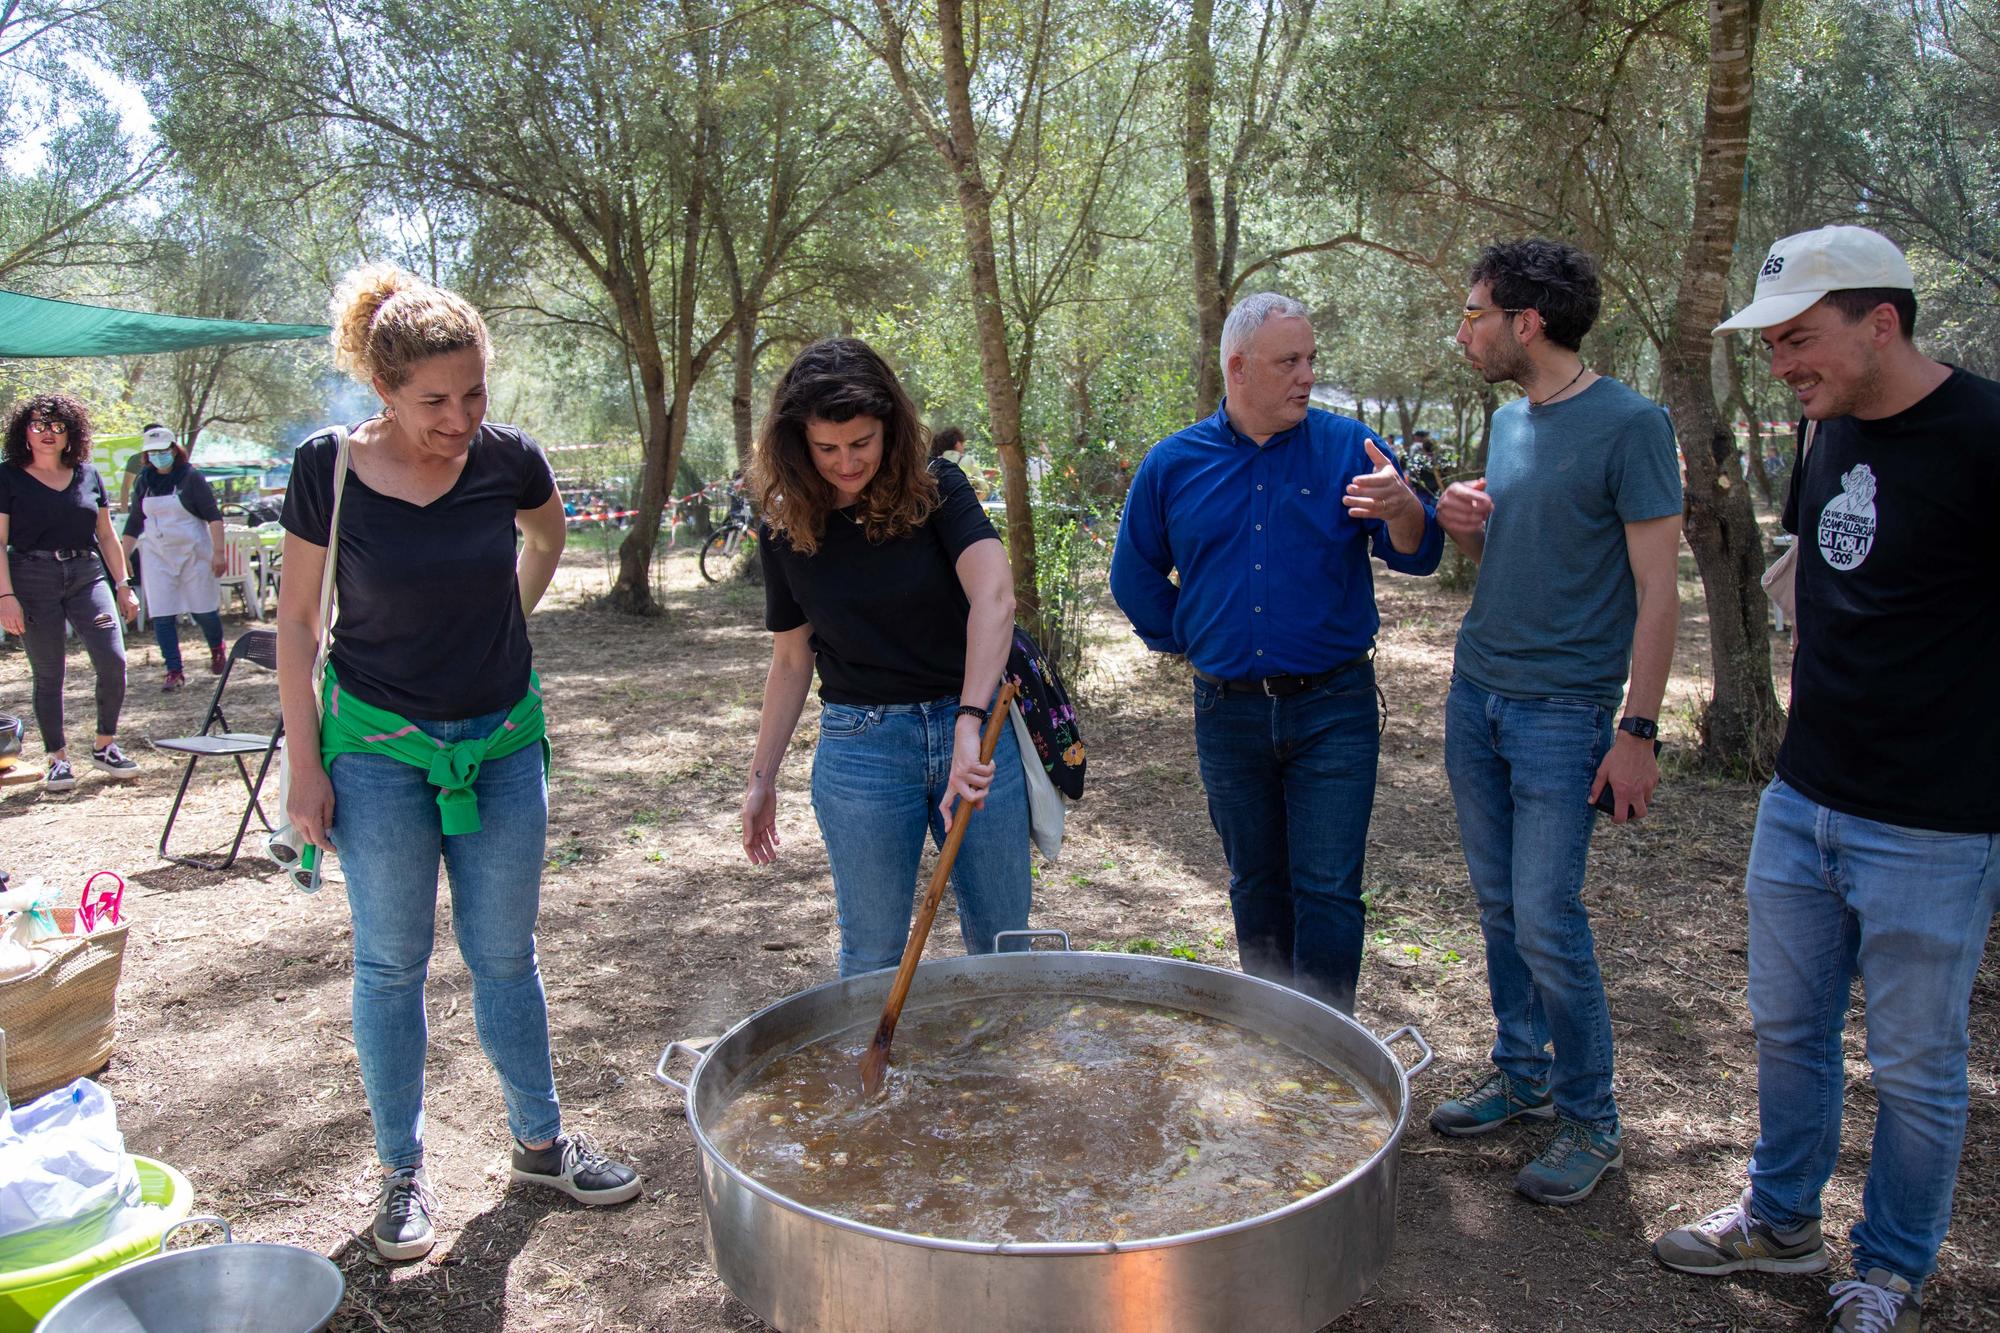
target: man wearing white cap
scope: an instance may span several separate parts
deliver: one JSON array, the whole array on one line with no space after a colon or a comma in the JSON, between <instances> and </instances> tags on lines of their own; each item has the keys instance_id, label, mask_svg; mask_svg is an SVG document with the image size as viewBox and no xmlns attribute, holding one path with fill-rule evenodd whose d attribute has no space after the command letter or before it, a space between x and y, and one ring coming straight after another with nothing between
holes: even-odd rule
<instances>
[{"instance_id":1,"label":"man wearing white cap","mask_svg":"<svg viewBox=\"0 0 2000 1333\"><path fill-rule=\"evenodd\" d=\"M1750 305L1716 330L1758 329L1771 352L1772 373L1792 387L1810 431L1795 470L1783 525L1799 537L1793 700L1775 778L1762 796L1746 881L1749 916L1749 1000L1758 1045L1760 1130L1739 1201L1659 1239L1653 1253L1669 1267L1691 1273L1816 1272L1829 1265L1820 1232L1821 1192L1836 1164L1845 1087L1841 1035L1855 975L1866 987L1867 1044L1878 1108L1860 1221L1850 1233L1856 1279L1832 1286L1835 1327L1906 1333L1919 1328L1919 1293L1946 1232L1966 1124L1969 996L2000 890L2000 790L1989 769L2000 740L2000 714L1982 705L2000 643L2000 581L1994 578L1990 515L2000 503L2000 384L1925 357L1911 341L1916 307L1912 271L1894 244L1872 231L1843 225L1787 237L1771 247Z\"/></svg>"}]
</instances>

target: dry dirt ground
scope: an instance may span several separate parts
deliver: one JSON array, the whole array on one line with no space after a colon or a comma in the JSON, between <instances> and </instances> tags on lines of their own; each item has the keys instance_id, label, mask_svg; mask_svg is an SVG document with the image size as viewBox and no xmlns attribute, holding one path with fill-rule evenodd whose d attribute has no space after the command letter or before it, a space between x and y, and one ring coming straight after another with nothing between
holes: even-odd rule
<instances>
[{"instance_id":1,"label":"dry dirt ground","mask_svg":"<svg viewBox=\"0 0 2000 1333\"><path fill-rule=\"evenodd\" d=\"M133 920L118 1053L106 1074L132 1148L174 1162L196 1182L199 1210L234 1218L239 1238L293 1243L333 1256L349 1280L337 1330L631 1329L709 1331L761 1327L715 1278L704 1256L694 1154L677 1098L647 1076L669 1039L715 1035L761 1005L831 977L835 932L828 875L805 795L813 725L804 725L783 773L780 863L755 871L741 857L735 818L768 649L755 588L704 586L684 552L666 562L663 617L635 622L588 606L604 579L596 560L576 562L533 625L557 743L541 939L566 1117L644 1172L646 1194L619 1210L589 1211L548 1193L507 1188L501 1099L474 1035L466 972L443 944L430 982L429 1167L442 1196L441 1240L429 1261L391 1270L370 1263L363 1242L376 1175L348 1024L349 920L338 888L312 899L283 886L254 854L227 874L163 865L154 850L178 768L140 739L192 731L207 701L206 676L162 697L156 649L136 647L126 732L146 771L124 788L90 777L64 798L18 783L0 794L0 866L73 885L99 865L125 872ZM1421 1123L1430 1106L1479 1075L1490 1036L1479 936L1441 769L1441 707L1463 595L1381 574L1381 669L1390 710L1366 876L1373 905L1359 1016L1379 1032L1417 1023L1440 1055L1415 1086L1394 1258L1342 1330L1814 1329L1823 1308L1823 1278L1689 1279L1654 1266L1649 1239L1732 1198L1755 1127L1754 1049L1745 1009L1743 869L1757 792L1751 783L1669 771L1656 811L1641 826L1600 828L1587 889L1615 1018L1628 1162L1589 1201L1571 1210L1539 1209L1510 1194L1511 1172L1539 1146L1529 1131L1466 1144L1433 1137ZM1060 864L1040 870L1034 917L1088 944L1185 948L1203 962L1234 965L1224 871L1195 774L1187 686L1168 663L1148 661L1110 609L1094 616L1092 667L1078 686L1093 764ZM1964 1331L2000 1328L2000 1116L1995 1103L2000 979L1990 958L1973 997L1972 1113L1953 1229L1928 1295L1927 1328ZM1857 1022L1849 1034L1846 1149L1826 1200L1830 1237L1843 1238L1856 1213L1874 1103ZM1699 593L1688 572L1685 630L1665 725L1683 752L1707 667ZM196 847L223 840L241 788L220 768L193 791L185 830ZM0 655L0 707L26 711L27 665L17 651ZM87 726L88 672L73 653L68 717ZM271 712L275 691L262 682L247 690L243 720ZM956 929L943 921L932 947L956 949Z\"/></svg>"}]
</instances>

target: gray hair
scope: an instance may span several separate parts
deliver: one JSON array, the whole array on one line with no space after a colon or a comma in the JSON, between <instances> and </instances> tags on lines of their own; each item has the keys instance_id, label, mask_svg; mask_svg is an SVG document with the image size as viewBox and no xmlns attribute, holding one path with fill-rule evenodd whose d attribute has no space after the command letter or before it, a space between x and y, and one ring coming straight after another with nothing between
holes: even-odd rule
<instances>
[{"instance_id":1,"label":"gray hair","mask_svg":"<svg viewBox=\"0 0 2000 1333\"><path fill-rule=\"evenodd\" d=\"M1308 309L1301 302L1278 293L1266 291L1253 294L1240 301L1228 314L1224 323L1220 341L1221 364L1226 368L1230 356L1241 348L1262 325L1274 317L1310 318Z\"/></svg>"}]
</instances>

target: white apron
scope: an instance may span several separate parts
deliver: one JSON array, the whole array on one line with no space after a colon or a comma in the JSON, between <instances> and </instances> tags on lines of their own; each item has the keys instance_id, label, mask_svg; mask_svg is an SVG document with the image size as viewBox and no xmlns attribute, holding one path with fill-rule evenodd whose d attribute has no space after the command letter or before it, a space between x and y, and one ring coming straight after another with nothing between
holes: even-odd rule
<instances>
[{"instance_id":1,"label":"white apron","mask_svg":"<svg viewBox=\"0 0 2000 1333\"><path fill-rule=\"evenodd\" d=\"M190 612L210 612L220 610L220 589L210 564L213 552L207 524L188 511L176 493L149 495L143 499L144 524L136 543L142 556L141 583L148 620Z\"/></svg>"}]
</instances>

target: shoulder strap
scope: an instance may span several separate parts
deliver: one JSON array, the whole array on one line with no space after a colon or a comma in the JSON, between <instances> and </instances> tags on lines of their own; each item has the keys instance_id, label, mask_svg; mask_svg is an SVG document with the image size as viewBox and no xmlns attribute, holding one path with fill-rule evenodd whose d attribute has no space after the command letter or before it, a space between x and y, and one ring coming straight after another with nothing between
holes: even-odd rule
<instances>
[{"instance_id":1,"label":"shoulder strap","mask_svg":"<svg viewBox=\"0 0 2000 1333\"><path fill-rule=\"evenodd\" d=\"M339 538L339 519L351 448L351 436L344 426L336 423L330 429L336 441L336 450L333 468L328 538L318 602L318 643L311 680L316 704L321 700L321 687L332 638L331 616L334 596L336 563Z\"/></svg>"}]
</instances>

